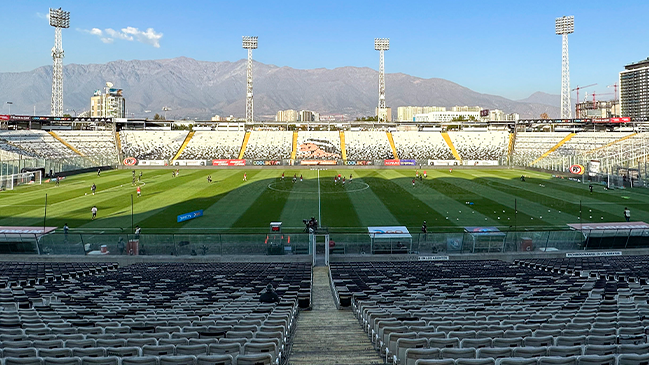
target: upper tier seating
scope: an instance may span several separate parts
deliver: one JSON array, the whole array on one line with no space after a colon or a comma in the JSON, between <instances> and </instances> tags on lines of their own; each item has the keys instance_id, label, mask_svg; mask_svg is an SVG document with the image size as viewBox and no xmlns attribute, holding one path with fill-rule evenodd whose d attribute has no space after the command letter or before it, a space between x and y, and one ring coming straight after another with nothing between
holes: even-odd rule
<instances>
[{"instance_id":1,"label":"upper tier seating","mask_svg":"<svg viewBox=\"0 0 649 365\"><path fill-rule=\"evenodd\" d=\"M453 160L455 159L450 149L439 132L394 132L392 134L398 156L402 159L423 159L446 160Z\"/></svg>"},{"instance_id":2,"label":"upper tier seating","mask_svg":"<svg viewBox=\"0 0 649 365\"><path fill-rule=\"evenodd\" d=\"M551 154L550 156L558 155L565 156L572 156L594 150L600 148L631 134L627 132L610 132L606 133L598 132L579 132L568 141Z\"/></svg>"},{"instance_id":3,"label":"upper tier seating","mask_svg":"<svg viewBox=\"0 0 649 365\"><path fill-rule=\"evenodd\" d=\"M120 136L123 156L128 157L134 157L139 160L168 160L173 158L184 141L188 133L187 131L123 131L120 132Z\"/></svg>"},{"instance_id":4,"label":"upper tier seating","mask_svg":"<svg viewBox=\"0 0 649 365\"><path fill-rule=\"evenodd\" d=\"M116 147L114 133L110 131L56 131L56 134L87 157L97 157L117 159L117 149Z\"/></svg>"},{"instance_id":5,"label":"upper tier seating","mask_svg":"<svg viewBox=\"0 0 649 365\"><path fill-rule=\"evenodd\" d=\"M570 134L567 132L519 132L516 136L515 145L513 155L513 160L515 164L526 165L532 162L549 150Z\"/></svg>"},{"instance_id":6,"label":"upper tier seating","mask_svg":"<svg viewBox=\"0 0 649 365\"><path fill-rule=\"evenodd\" d=\"M372 160L393 159L394 157L386 132L378 131L349 131L345 133L345 138L347 158L350 160Z\"/></svg>"},{"instance_id":7,"label":"upper tier seating","mask_svg":"<svg viewBox=\"0 0 649 365\"><path fill-rule=\"evenodd\" d=\"M306 159L331 160L342 159L340 147L340 136L338 131L300 131L298 133L296 159Z\"/></svg>"},{"instance_id":8,"label":"upper tier seating","mask_svg":"<svg viewBox=\"0 0 649 365\"><path fill-rule=\"evenodd\" d=\"M261 160L277 160L288 159L291 157L293 132L289 131L252 131L249 138L244 155L244 159Z\"/></svg>"},{"instance_id":9,"label":"upper tier seating","mask_svg":"<svg viewBox=\"0 0 649 365\"><path fill-rule=\"evenodd\" d=\"M505 131L472 132L458 131L452 131L448 133L458 153L463 160L497 160L501 157L507 154L509 138L509 132Z\"/></svg>"},{"instance_id":10,"label":"upper tier seating","mask_svg":"<svg viewBox=\"0 0 649 365\"><path fill-rule=\"evenodd\" d=\"M179 157L180 160L195 160L218 159L234 159L238 158L245 132L239 132L233 131L227 132L197 131L185 148Z\"/></svg>"}]
</instances>

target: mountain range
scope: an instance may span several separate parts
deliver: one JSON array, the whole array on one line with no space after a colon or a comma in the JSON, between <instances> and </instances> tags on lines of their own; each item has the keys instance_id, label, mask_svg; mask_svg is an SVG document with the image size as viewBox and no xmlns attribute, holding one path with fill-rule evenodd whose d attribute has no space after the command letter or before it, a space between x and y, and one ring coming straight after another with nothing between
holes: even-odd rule
<instances>
[{"instance_id":1,"label":"mountain range","mask_svg":"<svg viewBox=\"0 0 649 365\"><path fill-rule=\"evenodd\" d=\"M163 114L162 107L169 107L168 118L208 119L214 115L243 117L245 113L246 73L246 60L231 62L211 62L179 57L174 59L117 61L101 64L69 64L64 66L64 110L71 115L89 109L90 97L108 81L123 90L129 116L152 118L154 113ZM311 110L324 114L344 114L349 118L374 115L378 99L378 72L370 68L346 67L331 69L321 68L304 70L253 62L255 120L273 120L277 111L286 109ZM387 73L386 78L386 98L395 118L398 106L434 106L477 105L487 109L500 109L507 113L517 112L523 118L537 118L545 112L552 118L559 116L559 96L537 92L526 99L514 101L500 96L479 93L447 80L439 78L424 79L401 73ZM26 72L0 72L0 100L12 100L14 114L25 113L35 107L38 114L49 114L51 91L52 66L45 66Z\"/></svg>"}]
</instances>

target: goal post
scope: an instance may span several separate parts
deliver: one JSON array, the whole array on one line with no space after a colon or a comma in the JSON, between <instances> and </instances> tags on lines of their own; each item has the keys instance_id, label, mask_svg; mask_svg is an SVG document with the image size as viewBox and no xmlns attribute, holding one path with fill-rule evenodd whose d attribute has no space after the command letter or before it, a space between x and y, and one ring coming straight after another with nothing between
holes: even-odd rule
<instances>
[{"instance_id":1,"label":"goal post","mask_svg":"<svg viewBox=\"0 0 649 365\"><path fill-rule=\"evenodd\" d=\"M26 185L35 184L40 185L42 182L42 173L39 169L34 171L26 172L16 174L6 175L0 176L0 190L12 190L16 187L22 185Z\"/></svg>"}]
</instances>

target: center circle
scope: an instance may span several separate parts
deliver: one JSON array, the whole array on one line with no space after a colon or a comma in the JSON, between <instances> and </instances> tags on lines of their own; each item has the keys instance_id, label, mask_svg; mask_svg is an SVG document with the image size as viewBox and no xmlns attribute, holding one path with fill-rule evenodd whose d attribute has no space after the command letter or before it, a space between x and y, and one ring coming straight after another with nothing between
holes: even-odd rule
<instances>
[{"instance_id":1,"label":"center circle","mask_svg":"<svg viewBox=\"0 0 649 365\"><path fill-rule=\"evenodd\" d=\"M345 188L342 188L345 190L337 191L323 191L321 188L320 194L337 194L363 191L368 189L369 185L364 182L356 182L352 183L347 183ZM303 190L285 189L276 185L280 185L276 182L268 184L268 189L279 192L293 193L302 194L318 194L317 184L313 190ZM293 184L304 184L305 182L300 182L298 181ZM352 188L347 188L353 186Z\"/></svg>"}]
</instances>

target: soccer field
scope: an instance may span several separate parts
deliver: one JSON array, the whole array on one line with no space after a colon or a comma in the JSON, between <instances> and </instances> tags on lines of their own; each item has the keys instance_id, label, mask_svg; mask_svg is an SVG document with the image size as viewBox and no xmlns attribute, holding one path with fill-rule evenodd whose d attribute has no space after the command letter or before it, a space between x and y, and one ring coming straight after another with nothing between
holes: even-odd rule
<instances>
[{"instance_id":1,"label":"soccer field","mask_svg":"<svg viewBox=\"0 0 649 365\"><path fill-rule=\"evenodd\" d=\"M366 226L404 225L416 233L424 220L428 222L429 231L461 231L464 226L496 226L507 229L511 228L548 227L565 228L567 223L580 223L580 202L583 222L622 222L624 206L630 208L632 221L649 221L649 196L644 189L619 189L607 191L600 185L594 185L594 193L589 192L588 185L538 172L504 169L444 169L427 170L428 177L412 184L415 169L333 170L299 170L287 169L227 170L183 169L178 177L172 177L172 169L143 170L143 179L135 185L142 187L142 197L137 197L130 170L104 171L99 178L95 172L65 178L57 188L53 182L35 186L20 186L16 190L0 192L0 226L43 226L47 193L47 208L45 225L62 227L66 222L73 229L130 231L131 219L147 233L196 232L267 232L270 221L281 221L285 231L303 231L303 219L315 217L332 232L366 232ZM178 214L204 209L204 216L180 223L175 222ZM333 182L338 173L346 177L346 184ZM91 220L91 209L95 204L98 209L97 220ZM93 197L90 188L94 182L98 192ZM527 177L525 183L519 179L522 173ZM296 183L291 182L294 172L298 178ZM207 175L212 175L213 182L208 184ZM243 181L243 173L247 172L247 181ZM283 171L286 179L279 179ZM353 173L353 183L349 178Z\"/></svg>"}]
</instances>

